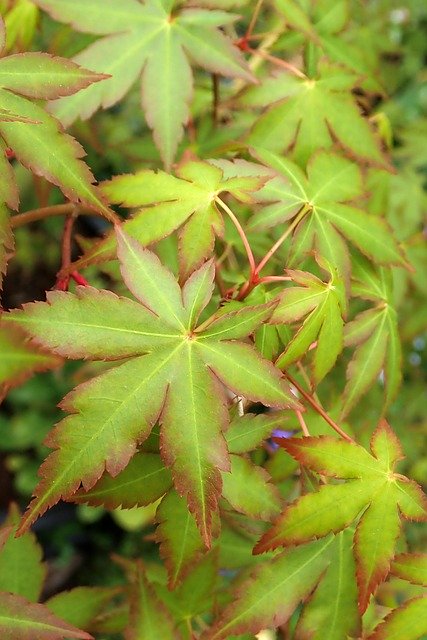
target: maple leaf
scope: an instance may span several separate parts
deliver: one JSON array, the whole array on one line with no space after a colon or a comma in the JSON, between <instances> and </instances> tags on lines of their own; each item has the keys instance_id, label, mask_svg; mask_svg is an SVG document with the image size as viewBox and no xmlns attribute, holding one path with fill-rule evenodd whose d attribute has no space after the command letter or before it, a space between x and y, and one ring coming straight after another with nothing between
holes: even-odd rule
<instances>
[{"instance_id":1,"label":"maple leaf","mask_svg":"<svg viewBox=\"0 0 427 640\"><path fill-rule=\"evenodd\" d=\"M177 631L173 620L168 611L162 602L158 597L152 585L148 582L141 562L137 561L135 574L133 578L131 586L130 605L130 615L129 624L125 631L124 637L128 640L138 640L141 638L161 638L165 640L181 640L181 634Z\"/></svg>"},{"instance_id":2,"label":"maple leaf","mask_svg":"<svg viewBox=\"0 0 427 640\"><path fill-rule=\"evenodd\" d=\"M422 640L427 632L427 597L420 597L411 599L398 608L391 611L381 623L374 629L373 633L368 636L367 640L397 640L401 638L405 638L405 640Z\"/></svg>"},{"instance_id":3,"label":"maple leaf","mask_svg":"<svg viewBox=\"0 0 427 640\"><path fill-rule=\"evenodd\" d=\"M0 364L0 401L3 399L11 387L21 383L35 372L52 368L61 364L61 359L45 351L30 344L28 340L10 326L0 323L0 351L1 355Z\"/></svg>"},{"instance_id":4,"label":"maple leaf","mask_svg":"<svg viewBox=\"0 0 427 640\"><path fill-rule=\"evenodd\" d=\"M106 607L120 592L120 588L114 587L77 587L67 591L61 592L48 599L45 603L46 607L56 616L62 619L80 629L91 632L96 620L99 615L104 613Z\"/></svg>"},{"instance_id":5,"label":"maple leaf","mask_svg":"<svg viewBox=\"0 0 427 640\"><path fill-rule=\"evenodd\" d=\"M197 328L197 319L212 295L214 268L211 260L192 274L181 290L173 275L162 265L156 256L118 229L117 234L122 275L127 287L142 304L88 287L77 287L77 295L58 291L49 293L47 303L34 303L6 316L37 341L54 352L71 358L112 359L129 358L124 363L83 384L65 398L61 406L74 414L65 418L48 437L47 443L55 450L39 469L42 479L35 492L36 496L22 524L23 529L62 497L68 499L82 485L85 490L91 489L105 470L114 476L124 469L135 452L137 445L145 440L158 418L162 424L160 450L165 464L171 467L175 486L181 495L185 495L208 547L211 539L211 523L221 491L221 472L231 468L222 431L228 420L222 383L236 393L269 406L283 407L296 406L289 389L279 372L271 363L262 359L251 346L239 341L250 334L271 315L272 305L248 307L212 318Z\"/></svg>"},{"instance_id":6,"label":"maple leaf","mask_svg":"<svg viewBox=\"0 0 427 640\"><path fill-rule=\"evenodd\" d=\"M4 152L6 148L11 148L18 161L33 172L60 187L66 197L75 202L80 202L102 213L108 218L111 213L94 184L94 177L86 164L80 159L84 154L83 149L73 138L63 133L59 123L40 106L27 98L48 99L75 93L81 89L106 78L106 76L89 71L68 60L41 53L30 52L0 57L0 278L5 269L7 252L13 248L7 207L17 210L19 202L18 189L14 173ZM0 54L4 51L4 23L0 16L0 38L3 42Z\"/></svg>"},{"instance_id":7,"label":"maple leaf","mask_svg":"<svg viewBox=\"0 0 427 640\"><path fill-rule=\"evenodd\" d=\"M233 594L232 602L220 614L213 626L202 636L204 640L221 640L243 632L257 633L262 629L268 627L276 627L286 622L301 601L308 597L329 563L329 551L333 544L333 536L284 552L271 561L258 565L249 579L238 582Z\"/></svg>"},{"instance_id":8,"label":"maple leaf","mask_svg":"<svg viewBox=\"0 0 427 640\"><path fill-rule=\"evenodd\" d=\"M103 184L102 189L112 203L138 209L134 217L124 223L123 230L145 246L153 243L179 229L179 255L181 276L185 278L203 262L213 249L215 235L223 236L223 222L218 203L218 197L221 192L231 193L236 199L246 202L251 200L251 192L258 190L269 176L263 174L246 176L232 176L224 179L222 169L205 162L196 162L190 161L180 166L176 171L177 177L161 171L143 170L135 174L118 176ZM113 257L115 253L115 237L113 233L89 250L85 256L74 264L73 268Z\"/></svg>"},{"instance_id":9,"label":"maple leaf","mask_svg":"<svg viewBox=\"0 0 427 640\"><path fill-rule=\"evenodd\" d=\"M317 341L313 361L313 376L316 383L320 382L333 366L343 347L343 317L346 313L346 298L344 284L333 268L317 257L320 265L329 270L331 277L330 281L325 283L309 272L286 270L294 282L302 286L285 289L279 298L279 302L272 315L269 322L274 324L285 323L292 323L306 317L303 323L277 360L276 364L279 368L286 369L289 365L298 360L307 353L311 344Z\"/></svg>"},{"instance_id":10,"label":"maple leaf","mask_svg":"<svg viewBox=\"0 0 427 640\"><path fill-rule=\"evenodd\" d=\"M249 224L249 228L258 229L268 228L293 218L292 224L296 225L288 264L292 265L301 260L312 247L344 275L348 275L350 271L350 262L348 248L344 239L356 246L359 250L377 263L407 265L401 250L384 220L368 214L348 203L362 193L361 171L353 162L329 152L321 151L314 155L308 163L306 174L297 166L291 162L266 150L257 148L254 152L257 158L276 171L282 180L281 189L276 191L277 205L258 212Z\"/></svg>"},{"instance_id":11,"label":"maple leaf","mask_svg":"<svg viewBox=\"0 0 427 640\"><path fill-rule=\"evenodd\" d=\"M92 636L85 632L78 629L53 615L45 605L28 602L25 598L9 593L0 593L0 629L1 637L5 640L32 640L36 631L38 640L60 640L70 638L84 640L93 640Z\"/></svg>"},{"instance_id":12,"label":"maple leaf","mask_svg":"<svg viewBox=\"0 0 427 640\"><path fill-rule=\"evenodd\" d=\"M347 415L356 404L362 395L368 391L382 370L384 374L385 393L384 406L387 407L395 397L401 382L401 364L402 356L396 311L392 303L391 283L389 276L383 268L378 272L364 257L356 257L353 262L353 292L366 299L376 301L376 306L360 313L345 326L344 339L345 346L356 347L347 369L347 383L343 394L341 416Z\"/></svg>"},{"instance_id":13,"label":"maple leaf","mask_svg":"<svg viewBox=\"0 0 427 640\"><path fill-rule=\"evenodd\" d=\"M37 602L40 597L46 573L46 568L42 562L43 551L37 542L35 536L32 532L27 532L19 538L14 537L20 520L20 513L16 505L12 503L9 508L8 516L2 525L1 531L6 531L7 535L0 550L0 592L8 592L22 597L31 602ZM0 594L0 602L2 597Z\"/></svg>"},{"instance_id":14,"label":"maple leaf","mask_svg":"<svg viewBox=\"0 0 427 640\"><path fill-rule=\"evenodd\" d=\"M287 23L293 28L305 34L318 44L320 35L327 34L338 33L344 28L349 18L349 11L348 0L328 0L312 1L307 4L297 0L275 0L276 6L285 17Z\"/></svg>"},{"instance_id":15,"label":"maple leaf","mask_svg":"<svg viewBox=\"0 0 427 640\"><path fill-rule=\"evenodd\" d=\"M279 73L264 80L261 86L250 89L242 99L242 106L265 107L266 104L274 103L257 121L247 139L249 144L263 147L273 152L291 151L293 159L299 164L305 165L314 152L320 149L330 149L335 146L335 141L347 152L351 155L379 166L388 166L370 125L361 115L351 91L356 83L357 76L337 66L319 63L319 72L316 78L301 78L285 73Z\"/></svg>"},{"instance_id":16,"label":"maple leaf","mask_svg":"<svg viewBox=\"0 0 427 640\"><path fill-rule=\"evenodd\" d=\"M317 492L302 496L286 509L273 526L260 540L253 550L258 553L291 544L301 544L311 539L342 530L358 518L363 510L355 531L354 544L360 611L365 611L371 595L388 574L397 538L401 528L400 515L411 520L425 520L427 516L427 503L421 490L416 483L393 471L396 462L403 457L399 442L387 423L381 422L371 439L371 454L358 445L325 436L283 440L277 441L290 455L310 469L329 477L348 479L347 483L322 486Z\"/></svg>"},{"instance_id":17,"label":"maple leaf","mask_svg":"<svg viewBox=\"0 0 427 640\"><path fill-rule=\"evenodd\" d=\"M104 36L73 58L76 62L111 76L102 86L89 88L78 96L62 99L51 104L51 111L67 126L78 117L88 118L100 107L107 108L118 102L127 92L133 83L142 75L142 102L147 122L153 132L155 142L167 168L171 165L189 115L189 106L192 96L192 73L189 58L199 66L213 73L254 81L253 77L239 51L219 28L234 21L237 16L219 10L213 11L197 8L175 8L176 3L159 0L121 0L120 5L114 0L35 0L36 4L56 19L72 25L75 30Z\"/></svg>"}]
</instances>

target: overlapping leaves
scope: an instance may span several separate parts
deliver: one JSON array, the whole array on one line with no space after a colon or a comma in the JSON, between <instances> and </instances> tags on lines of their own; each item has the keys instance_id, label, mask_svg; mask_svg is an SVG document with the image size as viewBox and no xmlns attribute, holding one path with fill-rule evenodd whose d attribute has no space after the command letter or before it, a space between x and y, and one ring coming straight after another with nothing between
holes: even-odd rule
<instances>
[{"instance_id":1,"label":"overlapping leaves","mask_svg":"<svg viewBox=\"0 0 427 640\"><path fill-rule=\"evenodd\" d=\"M304 543L314 538L342 530L358 518L354 541L360 611L365 611L371 595L388 573L401 527L400 515L410 520L425 520L427 516L427 503L421 490L416 483L394 472L395 463L403 456L398 440L387 424L383 422L374 433L371 442L371 454L360 446L328 437L283 440L279 443L298 461L314 471L326 476L347 479L347 483L323 485L316 493L307 494L288 507L273 526L261 539L255 547L256 553L282 546Z\"/></svg>"},{"instance_id":2,"label":"overlapping leaves","mask_svg":"<svg viewBox=\"0 0 427 640\"><path fill-rule=\"evenodd\" d=\"M114 476L125 468L158 419L162 422L160 451L164 462L171 467L175 486L180 494L185 496L198 524L205 544L210 545L212 520L221 491L221 472L231 467L222 431L228 420L223 384L236 393L269 406L284 407L296 404L278 370L261 358L250 345L239 341L252 333L272 313L271 305L249 307L215 317L198 330L196 321L212 295L214 271L211 262L205 264L189 278L181 290L172 274L162 266L157 257L118 230L119 257L125 283L141 304L117 297L109 292L80 287L77 295L61 292L51 292L46 303L35 303L9 315L9 321L23 328L39 343L57 353L71 358L126 359L124 363L80 386L63 401L62 406L73 414L64 419L49 436L48 443L55 450L43 464L40 471L42 479L35 491L36 496L24 520L23 529L61 497L70 498L82 484L85 490L91 489L105 470Z\"/></svg>"},{"instance_id":3,"label":"overlapping leaves","mask_svg":"<svg viewBox=\"0 0 427 640\"><path fill-rule=\"evenodd\" d=\"M153 130L154 138L167 167L171 165L189 115L189 105L192 95L192 72L189 59L210 72L252 81L252 76L240 52L219 28L234 21L237 16L220 10L211 11L198 8L180 8L175 1L149 0L121 0L120 5L114 0L36 0L36 4L56 19L71 24L75 30L104 36L74 58L78 63L100 72L109 74L111 78L101 86L87 90L72 98L62 99L51 105L52 112L67 126L79 116L87 119L100 107L109 107L119 101L142 74L142 102L147 122Z\"/></svg>"},{"instance_id":4,"label":"overlapping leaves","mask_svg":"<svg viewBox=\"0 0 427 640\"><path fill-rule=\"evenodd\" d=\"M12 247L7 208L17 209L19 202L18 188L13 170L5 154L7 148L11 148L18 161L37 175L41 176L60 187L66 197L75 202L80 202L109 216L109 210L93 184L94 178L88 167L81 159L84 154L82 147L71 137L63 133L59 123L40 106L28 99L47 99L72 94L96 82L103 80L106 76L89 71L68 60L51 56L45 53L31 53L6 56L0 59L0 277L4 273L7 253ZM4 41L4 23L0 16L0 41Z\"/></svg>"},{"instance_id":5,"label":"overlapping leaves","mask_svg":"<svg viewBox=\"0 0 427 640\"><path fill-rule=\"evenodd\" d=\"M133 175L124 175L116 177L103 185L103 191L112 203L119 204L137 209L135 216L124 223L124 231L145 246L157 241L180 228L179 239L180 270L183 277L187 276L209 256L213 248L215 235L223 236L223 220L216 200L221 192L228 192L238 200L246 202L251 200L251 193L258 190L268 178L264 173L257 175L224 177L221 169L206 162L190 162L180 165L175 176L159 171L143 170ZM115 240L113 235L93 247L77 264L82 265L114 256Z\"/></svg>"},{"instance_id":6,"label":"overlapping leaves","mask_svg":"<svg viewBox=\"0 0 427 640\"><path fill-rule=\"evenodd\" d=\"M280 368L285 369L291 364L297 361L307 353L311 345L315 344L313 363L313 375L315 382L319 382L331 369L343 347L343 317L346 312L346 298L343 280L337 276L336 271L330 267L331 280L325 283L311 273L293 270L287 271L294 283L301 286L285 289L279 298L279 302L270 320L272 324L293 323L305 319L301 326L286 347L285 351L280 355L276 363ZM329 267L320 261L326 269Z\"/></svg>"},{"instance_id":7,"label":"overlapping leaves","mask_svg":"<svg viewBox=\"0 0 427 640\"><path fill-rule=\"evenodd\" d=\"M67 638L74 638L84 640L91 640L92 636L66 621L67 617L63 618L53 613L49 607L49 602L43 605L37 603L41 593L47 569L41 561L42 551L33 534L29 532L19 538L14 537L19 520L19 514L17 508L12 505L7 518L0 531L0 636L6 640L28 640L36 636L41 640L61 640ZM106 589L108 601L112 596L111 590Z\"/></svg>"}]
</instances>

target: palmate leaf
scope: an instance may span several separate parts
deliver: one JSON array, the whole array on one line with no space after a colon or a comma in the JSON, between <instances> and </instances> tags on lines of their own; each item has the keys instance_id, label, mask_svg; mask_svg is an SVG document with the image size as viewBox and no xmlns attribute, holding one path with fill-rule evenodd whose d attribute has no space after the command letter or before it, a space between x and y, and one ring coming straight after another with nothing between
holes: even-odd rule
<instances>
[{"instance_id":1,"label":"palmate leaf","mask_svg":"<svg viewBox=\"0 0 427 640\"><path fill-rule=\"evenodd\" d=\"M371 442L372 455L358 445L327 437L280 440L279 444L298 461L312 470L330 477L346 478L350 481L343 484L325 485L318 492L304 495L286 509L273 526L260 540L254 549L257 553L292 544L301 544L314 538L342 530L347 527L363 513L358 521L354 538L354 546L360 610L365 611L371 595L388 574L400 528L400 515L411 520L425 520L427 516L427 501L418 485L393 471L396 461L403 457L398 440L387 424L383 421L374 433Z\"/></svg>"},{"instance_id":2,"label":"palmate leaf","mask_svg":"<svg viewBox=\"0 0 427 640\"><path fill-rule=\"evenodd\" d=\"M29 343L29 341L9 325L4 323L0 323L0 401L4 398L10 388L19 384L36 372L53 368L61 363L61 359Z\"/></svg>"},{"instance_id":3,"label":"palmate leaf","mask_svg":"<svg viewBox=\"0 0 427 640\"><path fill-rule=\"evenodd\" d=\"M117 297L109 292L79 287L77 295L56 291L48 294L48 303L35 303L8 315L10 323L19 325L41 345L72 358L111 359L127 358L124 363L83 384L66 397L61 406L71 413L51 433L47 442L55 450L42 465L40 472L42 479L35 492L36 496L23 521L22 530L62 497L68 500L82 484L86 492L92 488L105 470L113 477L125 468L136 451L137 445L145 440L158 419L161 423L160 451L165 464L171 467L175 486L180 495L185 495L207 547L211 540L211 523L221 491L221 472L230 468L226 445L222 432L228 421L225 396L221 383L236 393L271 406L281 408L296 405L289 389L277 369L259 356L251 345L237 341L251 334L272 313L271 305L246 308L215 318L198 330L196 323L211 294L214 274L212 263L208 262L192 275L181 289L172 275L154 255L118 229L119 255L124 282L142 304Z\"/></svg>"},{"instance_id":4,"label":"palmate leaf","mask_svg":"<svg viewBox=\"0 0 427 640\"><path fill-rule=\"evenodd\" d=\"M347 369L347 381L342 400L342 417L348 414L361 398L369 389L383 370L385 391L384 400L384 408L388 407L395 397L401 382L402 351L398 327L397 313L392 303L390 287L387 283L387 274L383 268L378 272L370 263L361 257L353 259L353 292L361 297L377 302L376 306L360 313L350 322L346 325L344 333L344 345L350 347L356 347Z\"/></svg>"},{"instance_id":5,"label":"palmate leaf","mask_svg":"<svg viewBox=\"0 0 427 640\"><path fill-rule=\"evenodd\" d=\"M320 35L332 34L340 32L345 26L349 18L349 11L348 0L330 0L310 1L308 4L299 0L275 0L275 4L278 9L285 17L287 24L296 30L300 31L318 43Z\"/></svg>"},{"instance_id":6,"label":"palmate leaf","mask_svg":"<svg viewBox=\"0 0 427 640\"><path fill-rule=\"evenodd\" d=\"M391 573L396 576L413 584L423 585L427 587L427 554L417 553L403 553L394 558L394 560L391 568Z\"/></svg>"},{"instance_id":7,"label":"palmate leaf","mask_svg":"<svg viewBox=\"0 0 427 640\"><path fill-rule=\"evenodd\" d=\"M3 640L32 640L36 637L40 640L62 640L69 639L92 640L92 636L85 632L79 630L52 614L45 605L32 603L20 596L0 591L0 633Z\"/></svg>"},{"instance_id":8,"label":"palmate leaf","mask_svg":"<svg viewBox=\"0 0 427 640\"><path fill-rule=\"evenodd\" d=\"M102 86L86 90L78 96L62 99L51 104L51 110L66 126L79 117L88 118L100 107L110 107L121 99L142 74L142 102L147 122L153 131L154 138L166 166L170 167L189 115L189 106L192 96L192 73L189 58L197 65L213 73L254 81L251 73L239 51L219 28L235 20L236 16L219 10L213 11L197 8L175 8L175 2L164 3L160 0L122 0L119 7L114 0L36 0L36 4L56 19L72 25L75 30L107 36L98 40L73 59L78 63L111 76Z\"/></svg>"},{"instance_id":9,"label":"palmate leaf","mask_svg":"<svg viewBox=\"0 0 427 640\"><path fill-rule=\"evenodd\" d=\"M257 121L248 137L249 144L263 147L273 152L291 151L293 159L300 165L305 165L314 152L320 149L332 149L336 140L340 146L351 155L374 164L383 166L387 164L374 134L367 120L363 118L351 92L358 77L338 66L320 64L318 78L310 79L293 76L288 73L280 73L264 80L260 87L251 88L242 99L242 106L265 107L266 103L272 105Z\"/></svg>"},{"instance_id":10,"label":"palmate leaf","mask_svg":"<svg viewBox=\"0 0 427 640\"><path fill-rule=\"evenodd\" d=\"M277 360L276 364L279 368L286 369L289 365L303 357L308 351L311 344L318 341L314 352L312 370L315 383L320 382L333 366L343 347L343 317L346 313L346 297L344 283L333 268L329 267L331 277L329 282L325 283L310 273L287 270L294 283L301 285L287 289L280 295L279 302L272 315L269 322L273 324L292 323L305 319L303 323ZM318 258L319 262L324 268L328 266Z\"/></svg>"},{"instance_id":11,"label":"palmate leaf","mask_svg":"<svg viewBox=\"0 0 427 640\"><path fill-rule=\"evenodd\" d=\"M266 172L256 175L223 177L222 169L205 162L190 161L180 166L176 171L177 177L160 171L143 170L135 174L118 176L103 184L102 189L110 202L138 209L134 217L123 224L124 231L145 246L150 245L180 228L179 239L180 274L185 278L206 259L211 252L214 244L215 235L223 236L223 219L214 199L222 192L228 192L241 201L250 201L253 192L258 190L269 177ZM115 255L115 238L113 234L97 244L80 260L73 267L108 259Z\"/></svg>"},{"instance_id":12,"label":"palmate leaf","mask_svg":"<svg viewBox=\"0 0 427 640\"><path fill-rule=\"evenodd\" d=\"M300 263L307 252L313 248L337 269L341 275L348 275L350 271L350 261L347 242L351 243L376 263L406 265L405 257L384 220L378 217L369 215L348 203L362 192L361 173L356 164L340 156L324 151L318 152L309 161L306 174L293 163L264 149L257 148L254 152L257 158L275 171L279 177L284 179L281 192L277 193L277 205L261 209L252 219L248 228L255 229L265 229L300 215L300 220L293 235L289 261L290 266ZM295 208L296 201L300 205Z\"/></svg>"}]
</instances>

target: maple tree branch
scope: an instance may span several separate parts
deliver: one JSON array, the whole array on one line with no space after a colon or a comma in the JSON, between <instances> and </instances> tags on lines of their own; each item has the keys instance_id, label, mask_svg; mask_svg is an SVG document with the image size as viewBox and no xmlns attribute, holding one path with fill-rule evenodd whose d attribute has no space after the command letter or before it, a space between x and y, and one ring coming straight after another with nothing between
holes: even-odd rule
<instances>
[{"instance_id":1,"label":"maple tree branch","mask_svg":"<svg viewBox=\"0 0 427 640\"><path fill-rule=\"evenodd\" d=\"M65 220L61 246L61 267L58 273L56 281L55 288L61 290L65 291L68 289L70 277L69 275L64 276L60 275L64 270L68 269L71 263L72 237L72 232L76 216L76 207L74 207L74 211L67 216Z\"/></svg>"},{"instance_id":2,"label":"maple tree branch","mask_svg":"<svg viewBox=\"0 0 427 640\"><path fill-rule=\"evenodd\" d=\"M310 433L307 426L303 416L301 412L297 409L295 409L295 413L297 417L302 430L303 434L305 437L309 437Z\"/></svg>"},{"instance_id":3,"label":"maple tree branch","mask_svg":"<svg viewBox=\"0 0 427 640\"><path fill-rule=\"evenodd\" d=\"M105 219L104 215L94 210L84 206L75 204L70 202L65 204L47 206L31 210L15 215L11 217L11 228L17 228L33 222L41 220L48 217L73 214L74 212L78 215L90 215L103 217ZM116 224L121 224L121 218L115 214L111 213L110 216L110 220Z\"/></svg>"},{"instance_id":4,"label":"maple tree branch","mask_svg":"<svg viewBox=\"0 0 427 640\"><path fill-rule=\"evenodd\" d=\"M264 0L258 0L254 10L247 30L245 36L244 35L245 40L248 40L251 36L256 23Z\"/></svg>"},{"instance_id":5,"label":"maple tree branch","mask_svg":"<svg viewBox=\"0 0 427 640\"><path fill-rule=\"evenodd\" d=\"M249 48L251 47L246 47L246 50L253 54L255 56L257 55L271 62L277 66L281 67L297 76L302 79L307 80L307 76L295 66L288 62L270 54L261 48L255 49Z\"/></svg>"},{"instance_id":6,"label":"maple tree branch","mask_svg":"<svg viewBox=\"0 0 427 640\"><path fill-rule=\"evenodd\" d=\"M212 76L213 103L212 106L212 114L213 126L217 128L219 121L219 104L220 100L219 87L219 78L218 74L213 73Z\"/></svg>"},{"instance_id":7,"label":"maple tree branch","mask_svg":"<svg viewBox=\"0 0 427 640\"><path fill-rule=\"evenodd\" d=\"M311 205L306 203L300 209L292 222L286 230L280 237L267 253L258 265L255 270L255 274L259 274L259 273L265 265L276 252L293 231L302 219L311 208Z\"/></svg>"},{"instance_id":8,"label":"maple tree branch","mask_svg":"<svg viewBox=\"0 0 427 640\"><path fill-rule=\"evenodd\" d=\"M319 415L345 440L353 444L357 444L352 437L345 433L316 401L310 394L306 392L300 384L291 376L286 372L284 374L289 381L299 392L302 396Z\"/></svg>"},{"instance_id":9,"label":"maple tree branch","mask_svg":"<svg viewBox=\"0 0 427 640\"><path fill-rule=\"evenodd\" d=\"M249 262L251 275L251 279L256 269L256 265L252 250L243 228L235 215L227 205L221 199L217 197L215 201L227 214L230 218L235 226L240 236L244 246Z\"/></svg>"}]
</instances>

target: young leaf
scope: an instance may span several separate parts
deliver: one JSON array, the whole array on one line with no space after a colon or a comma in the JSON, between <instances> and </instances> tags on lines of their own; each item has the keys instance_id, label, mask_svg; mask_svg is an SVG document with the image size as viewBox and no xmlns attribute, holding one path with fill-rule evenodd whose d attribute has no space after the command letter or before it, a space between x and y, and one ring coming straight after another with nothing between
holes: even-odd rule
<instances>
[{"instance_id":1,"label":"young leaf","mask_svg":"<svg viewBox=\"0 0 427 640\"><path fill-rule=\"evenodd\" d=\"M67 126L78 117L89 118L100 106L107 108L119 101L127 92L133 83L142 75L142 102L147 122L153 131L154 138L166 166L170 167L189 116L189 103L192 97L192 75L189 58L198 65L213 73L253 81L253 77L239 51L221 31L220 27L234 20L236 16L219 11L212 12L203 9L185 8L172 12L172 7L157 0L146 0L143 4L135 0L122 1L118 12L115 0L66 1L59 3L55 0L36 0L36 4L50 13L53 18L72 25L76 30L107 36L98 40L73 58L79 63L111 76L102 86L89 88L77 96L59 100L51 105L52 112ZM102 26L98 19L102 14Z\"/></svg>"},{"instance_id":2,"label":"young leaf","mask_svg":"<svg viewBox=\"0 0 427 640\"><path fill-rule=\"evenodd\" d=\"M273 169L277 174L291 184L291 202L295 203L295 194L298 194L300 208L294 218L294 224L298 221L292 243L290 259L291 265L301 261L307 252L314 247L318 253L336 268L342 276L350 271L349 253L343 238L352 244L377 263L406 265L402 252L384 220L351 206L349 202L361 193L361 176L359 168L352 161L322 150L309 159L305 176L301 170L288 160L268 151L257 148L253 151L257 158ZM252 220L250 226L255 229L274 226L289 219L289 196L284 192L277 194L279 206L259 211Z\"/></svg>"},{"instance_id":3,"label":"young leaf","mask_svg":"<svg viewBox=\"0 0 427 640\"><path fill-rule=\"evenodd\" d=\"M203 640L221 640L237 634L246 632L257 633L263 628L282 625L287 621L299 603L308 596L324 571L328 563L327 550L333 542L333 536L325 539L287 551L271 561L258 566L250 578L238 585L234 591L232 601L219 616L213 627L203 635Z\"/></svg>"},{"instance_id":4,"label":"young leaf","mask_svg":"<svg viewBox=\"0 0 427 640\"><path fill-rule=\"evenodd\" d=\"M123 230L146 247L179 229L179 254L181 275L184 279L200 266L212 250L215 237L223 235L223 223L221 213L215 200L221 192L229 192L238 199L247 198L250 193L259 189L265 181L265 176L252 176L245 178L244 184L231 179L224 179L221 169L206 162L191 161L179 166L176 177L160 171L143 170L135 174L118 176L103 184L102 188L110 202L138 209L134 217L124 223ZM112 234L92 247L86 255L75 264L79 266L111 258L115 255L115 236Z\"/></svg>"},{"instance_id":5,"label":"young leaf","mask_svg":"<svg viewBox=\"0 0 427 640\"><path fill-rule=\"evenodd\" d=\"M67 416L48 437L48 444L55 450L42 465L40 472L42 479L35 491L36 496L24 519L23 529L60 498L70 499L82 483L85 492L92 488L105 470L114 477L127 466L138 445L148 437L154 423L159 419L162 424L160 449L163 460L170 467L178 494L186 496L190 510L194 514L206 545L210 546L212 514L217 510L217 501L221 493L221 472L229 469L229 460L222 432L228 421L224 392L219 382L254 401L281 408L296 404L278 370L269 362L262 360L251 346L233 339L234 315L229 318L229 330L225 326L216 334L211 323L206 332L196 329L194 313L190 315L183 305L180 288L170 272L163 267L156 256L118 230L119 258L125 283L144 306L117 298L108 293L78 288L78 296L68 293L54 294L48 303L34 303L8 315L8 321L26 330L38 343L74 358L84 355L93 359L128 358L126 362L81 385L64 400L62 407L75 415ZM239 338L245 337L270 316L271 306L264 307L257 320L238 327ZM206 293L205 298L211 290L210 280L197 276ZM73 316L64 323L64 309L73 309Z\"/></svg>"},{"instance_id":6,"label":"young leaf","mask_svg":"<svg viewBox=\"0 0 427 640\"><path fill-rule=\"evenodd\" d=\"M250 144L260 146L274 152L292 150L292 157L299 164L305 165L314 152L320 149L331 149L336 139L340 146L352 155L377 165L385 165L385 160L375 136L368 122L363 118L351 92L356 83L357 77L339 67L322 63L319 67L319 72L316 78L300 78L287 73L278 74L264 81L260 87L251 88L243 99L243 105L259 106L272 105L257 121L248 138Z\"/></svg>"},{"instance_id":7,"label":"young leaf","mask_svg":"<svg viewBox=\"0 0 427 640\"><path fill-rule=\"evenodd\" d=\"M372 634L368 636L367 640L399 640L403 638L406 640L422 640L427 632L427 597L418 597L410 600L400 607L391 611L386 617L374 630Z\"/></svg>"},{"instance_id":8,"label":"young leaf","mask_svg":"<svg viewBox=\"0 0 427 640\"><path fill-rule=\"evenodd\" d=\"M42 550L32 532L27 532L19 538L14 537L20 520L20 513L15 505L11 505L8 516L2 528L10 529L8 537L0 550L0 592L7 592L22 596L32 602L37 602L40 596L46 573L46 569L42 562Z\"/></svg>"},{"instance_id":9,"label":"young leaf","mask_svg":"<svg viewBox=\"0 0 427 640\"><path fill-rule=\"evenodd\" d=\"M313 376L316 383L320 382L333 366L343 346L343 317L346 313L346 298L344 284L333 268L329 267L331 277L329 282L325 283L310 274L305 275L300 272L287 271L294 281L303 285L302 287L295 287L284 290L280 297L279 302L270 319L270 323L275 324L294 322L306 316L303 323L277 360L276 365L284 369L307 353L311 344L317 341L313 361Z\"/></svg>"},{"instance_id":10,"label":"young leaf","mask_svg":"<svg viewBox=\"0 0 427 640\"><path fill-rule=\"evenodd\" d=\"M0 633L3 640L33 640L36 633L38 640L63 640L71 638L81 640L93 640L91 635L82 631L54 616L45 605L30 603L23 597L13 594L0 592Z\"/></svg>"},{"instance_id":11,"label":"young leaf","mask_svg":"<svg viewBox=\"0 0 427 640\"><path fill-rule=\"evenodd\" d=\"M316 537L338 532L354 521L362 510L366 509L358 522L354 542L360 611L364 612L371 595L388 574L397 537L400 531L400 512L405 518L427 520L427 502L418 486L413 482L393 472L396 461L400 456L400 448L396 450L397 440L387 423L382 422L374 433L371 442L372 455L360 446L326 437L309 437L301 439L280 439L279 444L292 456L310 469L327 476L349 479L345 484L323 486L318 492L304 495L287 508L268 532L261 538L254 550L258 553L284 545L304 543Z\"/></svg>"},{"instance_id":12,"label":"young leaf","mask_svg":"<svg viewBox=\"0 0 427 640\"><path fill-rule=\"evenodd\" d=\"M59 365L61 360L57 357L38 348L33 345L12 327L8 324L2 322L0 326L0 351L2 355L0 361L0 401L4 398L10 388L21 383L35 372L52 368Z\"/></svg>"}]
</instances>

